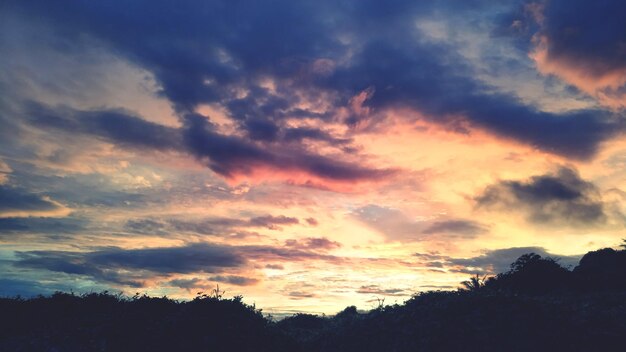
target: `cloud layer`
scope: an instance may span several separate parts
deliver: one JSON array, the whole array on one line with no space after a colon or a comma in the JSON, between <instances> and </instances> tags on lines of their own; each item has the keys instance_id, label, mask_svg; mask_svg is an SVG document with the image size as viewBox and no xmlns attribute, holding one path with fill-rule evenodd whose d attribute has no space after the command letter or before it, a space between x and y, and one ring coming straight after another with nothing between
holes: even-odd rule
<instances>
[{"instance_id":1,"label":"cloud layer","mask_svg":"<svg viewBox=\"0 0 626 352\"><path fill-rule=\"evenodd\" d=\"M540 28L534 38L536 45L533 55L541 72L556 75L595 97L603 104L618 109L624 109L626 105L626 52L623 48L626 44L626 34L623 29L623 20L621 15L626 9L626 5L620 0L609 0L593 3L586 1L558 1L547 1L535 4L534 16Z\"/></svg>"},{"instance_id":2,"label":"cloud layer","mask_svg":"<svg viewBox=\"0 0 626 352\"><path fill-rule=\"evenodd\" d=\"M624 5L618 0L586 1L389 0L303 1L118 1L61 0L56 2L6 0L0 6L0 158L0 280L9 292L52 292L56 289L84 292L111 289L187 298L216 286L278 311L293 311L293 302L310 311L329 313L378 295L401 299L420 289L453 288L470 273L501 271L523 251L570 255L619 243L626 225L624 115Z\"/></svg>"},{"instance_id":3,"label":"cloud layer","mask_svg":"<svg viewBox=\"0 0 626 352\"><path fill-rule=\"evenodd\" d=\"M106 5L71 1L62 7L12 1L8 7L17 13L39 13L47 23L69 37L85 35L154 74L165 96L174 105L186 127L183 139L198 158L209 157L212 170L227 176L235 172L247 173L260 165L309 172L317 176L350 180L377 173L299 151L299 144L294 144L296 155L266 150L272 142L286 143L306 139L335 143L341 141L319 125L333 121L355 127L380 119L388 109L409 108L431 121L459 131L476 127L548 152L583 159L593 157L600 143L623 132L623 123L615 121L612 112L595 109L557 113L541 111L512 95L494 91L494 87L472 78L473 72L460 53L449 46L426 40L413 24L436 9L435 3L413 4L404 0L385 8L385 31L373 30L380 21L380 8L351 1L340 7L327 2L296 4L286 1L272 5L277 11L269 11L252 2L237 5L228 2L204 4L186 0L173 8L169 2L125 4L113 2ZM574 40L549 27L546 34L556 43L550 53L559 58L574 50L599 53L608 63L596 65L600 71L619 62L619 50L604 55L603 51L585 50L594 40ZM201 104L217 104L224 109L244 136L225 136L215 132L206 119L195 113ZM100 127L103 133L122 141L136 138L136 126L123 132ZM293 127L290 122L305 119L318 121L315 126ZM546 23L561 6L552 2L547 8ZM142 143L159 147L167 144L145 137ZM166 137L167 131L150 125L156 136ZM143 16L141 9L149 9L150 16ZM251 141L263 143L262 149ZM568 40L580 46L568 45Z\"/></svg>"},{"instance_id":4,"label":"cloud layer","mask_svg":"<svg viewBox=\"0 0 626 352\"><path fill-rule=\"evenodd\" d=\"M507 211L522 211L526 213L529 221L540 224L547 224L577 226L591 226L604 223L606 220L605 207L599 191L595 185L582 179L575 170L563 167L554 173L545 175L535 176L526 181L501 181L497 184L488 186L480 195L475 198L478 208L482 207L490 209L496 208Z\"/></svg>"}]
</instances>

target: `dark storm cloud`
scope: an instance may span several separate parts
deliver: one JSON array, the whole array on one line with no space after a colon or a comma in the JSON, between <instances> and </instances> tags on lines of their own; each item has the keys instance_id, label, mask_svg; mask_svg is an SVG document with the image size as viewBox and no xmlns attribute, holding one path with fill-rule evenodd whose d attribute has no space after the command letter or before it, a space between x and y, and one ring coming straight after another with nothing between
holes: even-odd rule
<instances>
[{"instance_id":1,"label":"dark storm cloud","mask_svg":"<svg viewBox=\"0 0 626 352\"><path fill-rule=\"evenodd\" d=\"M233 275L219 275L213 276L208 278L208 280L222 283L226 283L238 286L249 286L257 284L259 281L258 279L241 276Z\"/></svg>"},{"instance_id":2,"label":"dark storm cloud","mask_svg":"<svg viewBox=\"0 0 626 352\"><path fill-rule=\"evenodd\" d=\"M364 104L374 112L395 107L407 107L421 111L433 121L459 131L468 131L467 126L476 126L549 152L580 159L590 158L597 150L599 143L622 132L625 127L610 113L599 109L560 113L542 112L511 95L494 92L494 88L472 78L474 73L455 49L423 40L415 27L416 21L443 10L461 21L467 11L491 3L487 1L422 1L367 2L279 1L272 3L219 1L145 2L105 2L76 1L57 3L11 1L7 9L38 17L61 29L65 36L89 35L112 50L153 73L162 87L162 92L184 116L202 103L218 103L238 122L249 140L268 142L280 138L283 118L307 115L300 106L303 96L318 96L325 91L330 98L330 112L310 111L307 116L324 120L362 91L371 88L375 92ZM192 130L186 132L186 140L197 157L209 157L211 169L228 176L234 171L245 172L260 163L278 168L297 168L320 176L346 180L371 176L373 169L357 170L314 155L300 155L299 159L271 153L237 137L220 135L210 131L198 119L186 118ZM623 31L616 31L604 37L617 24L620 11L613 11L608 23L575 45L564 45L586 55L607 55L609 61L600 66L614 65L624 61L623 54L613 51L605 53L605 38L619 39ZM566 19L557 29L566 25L571 11L558 0L549 4L546 12ZM287 132L286 138L328 138L317 132ZM586 33L601 18L599 10L577 12L593 14L581 32ZM275 92L264 87L259 82L266 77L275 80ZM346 122L353 125L365 117L355 112ZM613 1L609 9L620 10L622 6ZM226 148L232 149L232 159L224 156ZM565 38L562 43L579 42L575 39ZM577 0L575 7L590 7ZM569 52L559 46L554 52Z\"/></svg>"},{"instance_id":3,"label":"dark storm cloud","mask_svg":"<svg viewBox=\"0 0 626 352\"><path fill-rule=\"evenodd\" d=\"M341 181L352 181L372 179L380 179L392 175L395 170L368 168L352 163L310 153L298 148L280 151L262 147L236 136L224 135L215 132L210 122L203 116L196 114L186 114L185 121L184 139L192 154L201 159L208 158L208 166L215 172L227 177L237 174L249 175L258 167L268 167L285 172L304 172L325 179Z\"/></svg>"},{"instance_id":4,"label":"dark storm cloud","mask_svg":"<svg viewBox=\"0 0 626 352\"><path fill-rule=\"evenodd\" d=\"M453 220L437 221L432 223L432 224L421 232L425 234L450 233L454 233L466 235L476 235L484 233L488 231L487 227L477 222L469 220L462 220Z\"/></svg>"},{"instance_id":5,"label":"dark storm cloud","mask_svg":"<svg viewBox=\"0 0 626 352\"><path fill-rule=\"evenodd\" d=\"M23 213L35 213L48 212L63 209L59 204L52 201L46 197L40 194L31 193L23 189L0 185L0 217L3 217L8 214Z\"/></svg>"},{"instance_id":6,"label":"dark storm cloud","mask_svg":"<svg viewBox=\"0 0 626 352\"><path fill-rule=\"evenodd\" d=\"M623 130L623 123L614 121L612 113L599 110L583 110L558 114L540 111L533 107L524 104L516 97L495 92L493 88L471 79L467 76L469 68L463 67L465 60L457 54L450 52L450 48L429 44L412 45L386 41L368 43L354 65L336 73L334 85L355 89L359 87L385 87L377 90L365 104L373 108L400 107L410 107L427 114L427 118L456 131L467 132L467 126L479 126L499 135L520 141L548 152L583 159L591 157L595 152L600 142Z\"/></svg>"},{"instance_id":7,"label":"dark storm cloud","mask_svg":"<svg viewBox=\"0 0 626 352\"><path fill-rule=\"evenodd\" d=\"M604 223L606 219L605 207L599 191L595 185L582 179L576 170L563 167L554 173L545 175L535 176L525 181L503 181L487 187L475 200L479 208L496 209L513 212L522 211L528 214L528 220L535 223L544 224L558 224L595 225Z\"/></svg>"},{"instance_id":8,"label":"dark storm cloud","mask_svg":"<svg viewBox=\"0 0 626 352\"><path fill-rule=\"evenodd\" d=\"M545 2L543 12L542 29L541 33L548 38L548 55L550 59L563 60L571 64L582 68L594 76L601 76L617 70L626 70L626 51L624 47L626 43L626 30L624 26L624 13L626 13L626 2L619 0L601 0L592 2L583 0L551 0Z\"/></svg>"},{"instance_id":9,"label":"dark storm cloud","mask_svg":"<svg viewBox=\"0 0 626 352\"><path fill-rule=\"evenodd\" d=\"M624 103L626 95L626 54L623 49L626 42L626 31L624 31L622 14L626 9L624 2L619 0L604 0L592 2L581 0L551 0L529 1L525 2L505 18L502 32L506 33L516 39L519 46L535 60L536 68L543 74L552 76L571 84L568 89L584 99L593 99L600 104L614 110L619 117L623 121ZM620 127L623 133L623 122Z\"/></svg>"},{"instance_id":10,"label":"dark storm cloud","mask_svg":"<svg viewBox=\"0 0 626 352\"><path fill-rule=\"evenodd\" d=\"M213 130L213 126L205 116L194 114L185 115L183 128L168 127L148 121L121 110L80 111L68 108L53 108L31 102L25 111L30 123L40 128L53 128L72 134L78 133L95 136L119 146L143 149L168 150L191 154L206 162L207 166L217 173L226 177L231 177L237 174L251 175L256 168L269 168L291 172L302 172L325 179L344 181L379 179L393 174L394 170L369 168L353 163L310 153L300 147L291 148L288 153L275 148L263 147L241 137L221 134Z\"/></svg>"}]
</instances>

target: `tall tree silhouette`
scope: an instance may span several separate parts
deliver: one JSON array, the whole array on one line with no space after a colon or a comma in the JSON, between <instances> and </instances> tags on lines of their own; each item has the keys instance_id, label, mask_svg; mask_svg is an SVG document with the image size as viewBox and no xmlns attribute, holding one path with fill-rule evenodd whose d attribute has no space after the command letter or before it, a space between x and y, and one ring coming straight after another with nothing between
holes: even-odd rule
<instances>
[{"instance_id":1,"label":"tall tree silhouette","mask_svg":"<svg viewBox=\"0 0 626 352\"><path fill-rule=\"evenodd\" d=\"M565 289L571 286L571 272L565 268L558 264L558 260L553 258L543 258L539 255L535 253L529 253L521 256L510 266L510 270L504 273L499 274L495 277L487 281L486 286L492 288L509 290L528 293L539 293L548 292Z\"/></svg>"}]
</instances>

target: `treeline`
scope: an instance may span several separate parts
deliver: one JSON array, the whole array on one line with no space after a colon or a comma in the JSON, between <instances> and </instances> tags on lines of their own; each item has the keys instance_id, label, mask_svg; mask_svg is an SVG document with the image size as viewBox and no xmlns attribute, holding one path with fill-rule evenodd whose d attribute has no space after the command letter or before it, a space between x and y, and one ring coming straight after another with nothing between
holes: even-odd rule
<instances>
[{"instance_id":1,"label":"treeline","mask_svg":"<svg viewBox=\"0 0 626 352\"><path fill-rule=\"evenodd\" d=\"M303 351L353 352L364 351L614 351L626 351L626 251L607 248L587 253L573 269L562 267L556 258L543 258L535 253L524 254L513 263L508 271L489 278L477 275L462 283L463 288L456 291L435 291L420 293L401 305L386 306L361 314L354 307L350 307L333 317L327 318L306 314L300 314L280 321L276 324L304 347Z\"/></svg>"},{"instance_id":2,"label":"treeline","mask_svg":"<svg viewBox=\"0 0 626 352\"><path fill-rule=\"evenodd\" d=\"M217 351L227 348L231 351L297 351L297 346L289 344L283 333L272 327L269 321L253 306L243 303L241 297L226 299L217 294L200 296L190 301L178 301L167 298L142 296L126 297L105 292L77 295L59 292L47 297L42 296L30 299L12 298L0 298L0 351L44 351L48 352L117 351Z\"/></svg>"},{"instance_id":3,"label":"treeline","mask_svg":"<svg viewBox=\"0 0 626 352\"><path fill-rule=\"evenodd\" d=\"M298 314L277 322L263 316L262 311L242 301L242 297L224 298L218 290L190 301L176 301L165 297L159 298L144 296L126 297L105 292L80 295L61 293L28 299L0 298L0 351L234 351L353 352L376 351L624 351L626 343L626 250L603 249L586 254L572 271L559 265L558 259L543 258L535 254L526 254L515 261L508 271L491 278L476 276L463 283L466 288L455 291L439 291L420 293L401 305L383 306L367 312L360 312L354 307L349 307L332 317Z\"/></svg>"},{"instance_id":4,"label":"treeline","mask_svg":"<svg viewBox=\"0 0 626 352\"><path fill-rule=\"evenodd\" d=\"M513 292L537 294L559 292L595 292L611 290L626 290L626 250L616 250L607 248L589 252L582 257L578 265L571 270L560 265L557 258L545 258L533 253L523 255L511 264L510 270L487 279L478 275L462 283L466 289L472 291L480 289L497 290L503 290Z\"/></svg>"}]
</instances>

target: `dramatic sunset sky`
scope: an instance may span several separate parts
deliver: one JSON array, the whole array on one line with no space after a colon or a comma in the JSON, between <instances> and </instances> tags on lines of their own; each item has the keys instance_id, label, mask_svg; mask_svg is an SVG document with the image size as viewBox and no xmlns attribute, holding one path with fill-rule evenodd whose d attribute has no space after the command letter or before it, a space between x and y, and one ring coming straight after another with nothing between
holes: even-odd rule
<instances>
[{"instance_id":1,"label":"dramatic sunset sky","mask_svg":"<svg viewBox=\"0 0 626 352\"><path fill-rule=\"evenodd\" d=\"M371 309L379 298L400 303L418 291L455 288L472 274L501 272L521 254L529 252L560 257L562 265L574 264L585 251L618 245L626 234L626 1L616 0L491 1L487 0L187 1L55 1L3 0L0 5L0 295L48 294L57 290L80 292L107 290L191 298L218 285L230 296L239 294L268 313L301 311L333 313L349 305Z\"/></svg>"}]
</instances>

